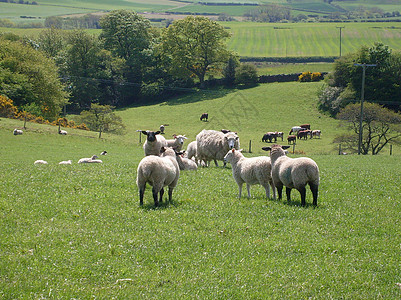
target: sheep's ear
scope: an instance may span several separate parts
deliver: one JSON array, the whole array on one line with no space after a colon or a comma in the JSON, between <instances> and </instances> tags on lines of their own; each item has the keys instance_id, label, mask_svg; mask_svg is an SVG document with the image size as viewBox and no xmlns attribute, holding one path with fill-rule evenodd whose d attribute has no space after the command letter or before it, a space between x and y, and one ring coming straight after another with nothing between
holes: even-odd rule
<instances>
[{"instance_id":1,"label":"sheep's ear","mask_svg":"<svg viewBox=\"0 0 401 300\"><path fill-rule=\"evenodd\" d=\"M156 131L155 134L155 135L160 134L160 131Z\"/></svg>"},{"instance_id":2,"label":"sheep's ear","mask_svg":"<svg viewBox=\"0 0 401 300\"><path fill-rule=\"evenodd\" d=\"M146 131L142 130L141 132L145 135L149 134L148 133L148 131Z\"/></svg>"},{"instance_id":3,"label":"sheep's ear","mask_svg":"<svg viewBox=\"0 0 401 300\"><path fill-rule=\"evenodd\" d=\"M267 151L271 151L271 147L262 147L262 150Z\"/></svg>"},{"instance_id":4,"label":"sheep's ear","mask_svg":"<svg viewBox=\"0 0 401 300\"><path fill-rule=\"evenodd\" d=\"M164 153L166 150L166 148L165 147L161 147L160 152L160 153Z\"/></svg>"},{"instance_id":5,"label":"sheep's ear","mask_svg":"<svg viewBox=\"0 0 401 300\"><path fill-rule=\"evenodd\" d=\"M290 148L290 146L286 145L280 147L285 150L286 149Z\"/></svg>"}]
</instances>

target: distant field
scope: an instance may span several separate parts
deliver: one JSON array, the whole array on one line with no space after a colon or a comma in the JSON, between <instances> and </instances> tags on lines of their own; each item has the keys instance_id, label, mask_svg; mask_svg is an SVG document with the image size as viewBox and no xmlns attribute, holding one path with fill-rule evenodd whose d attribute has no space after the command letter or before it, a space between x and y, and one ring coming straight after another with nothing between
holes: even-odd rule
<instances>
[{"instance_id":1,"label":"distant field","mask_svg":"<svg viewBox=\"0 0 401 300\"><path fill-rule=\"evenodd\" d=\"M242 56L258 57L315 56L339 56L339 31L337 26L346 26L342 31L342 54L356 51L363 45L372 45L376 42L381 42L389 46L395 50L401 50L401 23L342 23L338 24L334 23L293 23L283 24L261 23L232 22L222 23L226 28L230 29L233 35L228 44L230 49L236 51Z\"/></svg>"},{"instance_id":2,"label":"distant field","mask_svg":"<svg viewBox=\"0 0 401 300\"><path fill-rule=\"evenodd\" d=\"M268 75L283 74L300 73L308 71L313 72L329 72L333 71L333 63L299 63L295 64L287 63L284 64L280 63L256 63L258 75Z\"/></svg>"}]
</instances>

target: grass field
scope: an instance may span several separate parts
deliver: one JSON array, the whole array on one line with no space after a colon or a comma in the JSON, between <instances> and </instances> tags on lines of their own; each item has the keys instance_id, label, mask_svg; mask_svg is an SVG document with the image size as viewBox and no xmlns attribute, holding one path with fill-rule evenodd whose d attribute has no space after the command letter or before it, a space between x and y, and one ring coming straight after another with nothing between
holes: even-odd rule
<instances>
[{"instance_id":1,"label":"grass field","mask_svg":"<svg viewBox=\"0 0 401 300\"><path fill-rule=\"evenodd\" d=\"M301 73L306 71L313 72L329 72L333 71L334 65L333 63L299 63L295 64L295 63L291 64L283 63L252 63L257 66L258 75L267 75L284 74Z\"/></svg>"},{"instance_id":2,"label":"grass field","mask_svg":"<svg viewBox=\"0 0 401 300\"><path fill-rule=\"evenodd\" d=\"M22 122L0 118L0 167L2 171L0 183L0 295L3 299L27 298L46 298L241 299L287 298L336 299L399 299L401 277L399 256L401 240L401 193L399 168L401 157L398 147L394 156L384 154L376 156L336 155L330 140L338 130L338 122L316 112L313 95L320 84L285 83L263 85L253 89L204 95L198 94L151 106L129 108L118 112L127 126L127 134L123 136L104 135L100 141L95 133L69 129L67 136L57 135L57 128L32 123L22 136L12 136L13 128L22 126ZM149 187L145 193L145 205L140 207L135 182L137 165L144 154L135 129L153 129L164 123L171 124L166 129L166 137L174 133L185 133L192 140L195 134L204 127L218 129L224 126L238 131L244 149L249 139L255 140L252 155L262 155L261 144L256 142L265 130L280 129L306 121L323 130L322 139L302 141L296 146L319 164L321 181L318 207L300 207L299 195L294 191L292 202L265 199L261 186L252 187L252 198L237 198L238 189L232 177L231 168L201 168L195 172L182 172L172 202L154 210ZM110 153L102 157L104 164L78 165L76 160L106 150ZM207 123L199 121L199 112L208 111L211 117ZM47 159L50 165L33 166L35 159ZM58 166L57 162L69 159L75 162L70 166ZM311 203L311 194L307 191L307 203Z\"/></svg>"},{"instance_id":3,"label":"grass field","mask_svg":"<svg viewBox=\"0 0 401 300\"><path fill-rule=\"evenodd\" d=\"M401 28L398 23L349 23L345 24L327 23L293 23L285 24L232 22L228 22L223 25L232 31L232 36L228 44L230 49L236 51L242 56L259 57L314 56L339 56L339 31L337 26L346 26L342 31L342 54L356 51L363 45L371 46L376 42L381 42L389 46L395 50L401 50Z\"/></svg>"}]
</instances>

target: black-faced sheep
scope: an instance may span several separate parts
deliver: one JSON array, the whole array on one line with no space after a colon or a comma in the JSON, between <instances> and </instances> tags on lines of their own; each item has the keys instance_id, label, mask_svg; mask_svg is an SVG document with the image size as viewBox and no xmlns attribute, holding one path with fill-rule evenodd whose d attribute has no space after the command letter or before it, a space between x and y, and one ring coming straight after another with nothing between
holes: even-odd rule
<instances>
[{"instance_id":1,"label":"black-faced sheep","mask_svg":"<svg viewBox=\"0 0 401 300\"><path fill-rule=\"evenodd\" d=\"M60 130L57 132L61 135L67 135L67 131L65 130Z\"/></svg>"},{"instance_id":2,"label":"black-faced sheep","mask_svg":"<svg viewBox=\"0 0 401 300\"><path fill-rule=\"evenodd\" d=\"M218 166L217 160L223 160L225 155L229 150L234 148L238 150L240 146L239 139L238 135L234 132L229 132L225 134L220 131L210 130L203 130L196 136L197 146L197 153L198 159L206 163L206 165L212 160L214 161L216 166ZM224 161L224 167L226 164Z\"/></svg>"},{"instance_id":3,"label":"black-faced sheep","mask_svg":"<svg viewBox=\"0 0 401 300\"><path fill-rule=\"evenodd\" d=\"M202 113L201 117L200 118L201 122L203 120L208 121L208 113Z\"/></svg>"},{"instance_id":4,"label":"black-faced sheep","mask_svg":"<svg viewBox=\"0 0 401 300\"><path fill-rule=\"evenodd\" d=\"M23 131L18 129L14 129L13 132L14 135L22 135L23 133Z\"/></svg>"},{"instance_id":5,"label":"black-faced sheep","mask_svg":"<svg viewBox=\"0 0 401 300\"><path fill-rule=\"evenodd\" d=\"M294 188L300 192L301 198L301 205L305 207L306 201L306 190L305 186L309 184L313 197L313 205L317 205L319 181L319 169L315 161L307 157L293 158L287 157L284 150L291 146L272 145L272 147L263 147L262 149L266 151L270 151L270 155L272 167L272 177L274 186L277 188L279 200L281 199L283 186L287 187L286 188L287 201L291 201L291 189Z\"/></svg>"},{"instance_id":6,"label":"black-faced sheep","mask_svg":"<svg viewBox=\"0 0 401 300\"><path fill-rule=\"evenodd\" d=\"M176 153L173 149L162 147L161 150L161 157L152 155L144 157L139 163L137 171L137 178L136 182L139 190L140 201L140 205L143 205L143 201L146 184L148 183L152 186L152 190L154 201L156 207L162 202L165 186L169 187L168 196L171 203L173 190L176 186L180 175L180 169L176 159ZM160 195L158 200L159 193Z\"/></svg>"},{"instance_id":7,"label":"black-faced sheep","mask_svg":"<svg viewBox=\"0 0 401 300\"><path fill-rule=\"evenodd\" d=\"M102 160L98 159L97 155L94 155L90 158L81 158L78 162L79 164L84 163L102 163Z\"/></svg>"},{"instance_id":8,"label":"black-faced sheep","mask_svg":"<svg viewBox=\"0 0 401 300\"><path fill-rule=\"evenodd\" d=\"M167 145L166 139L163 136L159 135L161 131L155 131L157 132L151 131L142 131L143 134L147 136L147 138L143 146L144 151L146 156L150 155L154 155L158 156L160 155L160 151L162 147L166 147Z\"/></svg>"},{"instance_id":9,"label":"black-faced sheep","mask_svg":"<svg viewBox=\"0 0 401 300\"><path fill-rule=\"evenodd\" d=\"M231 163L233 176L239 188L239 198L241 197L242 191L242 187L243 183L246 183L248 195L250 198L250 186L253 185L258 184L262 185L265 189L267 198L270 198L270 185L273 190L274 200L276 197L276 195L272 180L271 173L271 162L269 157L265 156L256 157L248 158L244 157L240 150L233 149L228 151L224 158L224 161Z\"/></svg>"}]
</instances>

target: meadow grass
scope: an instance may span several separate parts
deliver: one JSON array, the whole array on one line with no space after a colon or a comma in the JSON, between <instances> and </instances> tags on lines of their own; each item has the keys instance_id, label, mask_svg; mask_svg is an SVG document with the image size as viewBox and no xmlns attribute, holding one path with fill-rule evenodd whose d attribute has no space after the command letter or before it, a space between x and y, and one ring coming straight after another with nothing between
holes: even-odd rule
<instances>
[{"instance_id":1,"label":"meadow grass","mask_svg":"<svg viewBox=\"0 0 401 300\"><path fill-rule=\"evenodd\" d=\"M333 71L334 67L334 63L251 63L257 66L258 75L266 75L285 74L300 73L308 71L311 72L329 72Z\"/></svg>"},{"instance_id":2,"label":"meadow grass","mask_svg":"<svg viewBox=\"0 0 401 300\"><path fill-rule=\"evenodd\" d=\"M28 123L23 135L13 136L12 129L24 126L22 121L0 118L0 228L0 297L5 298L94 298L194 299L328 298L369 299L375 298L396 299L401 296L401 289L395 284L401 282L399 255L401 242L400 154L371 156L337 155L332 150L331 138L339 130L337 121L317 113L313 94L321 83L264 84L248 90L215 92L214 96L199 93L155 105L129 108L118 112L127 126L127 134L122 136L105 135L99 140L96 133L70 129L67 136L57 135L57 127ZM319 164L321 183L317 209L311 206L311 193L307 190L307 207L301 208L299 192L293 191L292 201L266 199L260 186L251 187L252 197L237 199L238 188L232 177L231 168L200 168L195 172L182 172L171 203L164 203L155 210L149 186L145 193L144 206L140 208L136 183L136 169L144 154L135 129L154 129L163 123L169 123L165 136L184 132L192 140L195 134L204 127L218 129L222 126L237 130L243 145L251 138L258 138L268 128L282 128L305 121L306 116L312 125L323 128L322 139L306 141L296 146ZM110 154L101 157L103 164L77 165L77 159L99 153L105 149ZM255 142L254 152L245 156L267 155L260 148L264 144ZM209 122L199 122L199 114L209 110ZM32 165L35 159L46 159L50 164L41 166ZM69 159L73 160L73 165L61 166L56 163Z\"/></svg>"}]
</instances>

